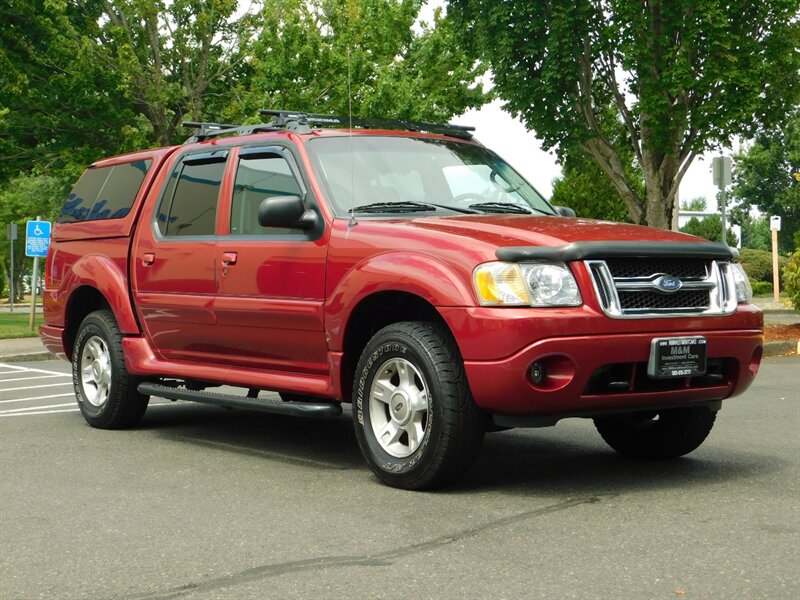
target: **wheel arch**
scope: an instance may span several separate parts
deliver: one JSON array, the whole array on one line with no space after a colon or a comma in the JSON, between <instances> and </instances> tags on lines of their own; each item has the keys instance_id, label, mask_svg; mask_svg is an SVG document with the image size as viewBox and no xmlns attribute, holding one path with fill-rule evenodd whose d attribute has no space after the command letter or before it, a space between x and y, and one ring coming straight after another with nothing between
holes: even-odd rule
<instances>
[{"instance_id":1,"label":"wheel arch","mask_svg":"<svg viewBox=\"0 0 800 600\"><path fill-rule=\"evenodd\" d=\"M138 334L140 330L130 303L126 277L116 263L107 257L95 255L88 255L80 259L72 268L70 280L65 287L71 289L65 306L63 339L65 353L70 360L78 328L85 317L93 311L107 308L112 312L122 334Z\"/></svg>"},{"instance_id":2,"label":"wheel arch","mask_svg":"<svg viewBox=\"0 0 800 600\"><path fill-rule=\"evenodd\" d=\"M340 378L342 389L342 400L350 401L356 365L362 350L370 339L377 331L390 324L405 321L430 321L439 323L452 334L444 320L434 306L428 300L409 292L397 290L384 290L362 298L350 313L342 335L342 355Z\"/></svg>"}]
</instances>

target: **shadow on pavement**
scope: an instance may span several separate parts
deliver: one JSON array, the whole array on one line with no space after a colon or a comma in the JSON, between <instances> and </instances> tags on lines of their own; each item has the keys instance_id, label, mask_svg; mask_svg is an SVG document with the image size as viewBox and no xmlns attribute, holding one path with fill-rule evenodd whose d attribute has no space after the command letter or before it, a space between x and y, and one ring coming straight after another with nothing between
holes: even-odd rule
<instances>
[{"instance_id":1,"label":"shadow on pavement","mask_svg":"<svg viewBox=\"0 0 800 600\"><path fill-rule=\"evenodd\" d=\"M722 439L718 445L708 442L689 456L670 461L638 461L623 458L606 447L598 435L587 424L567 422L545 430L519 430L487 434L476 464L461 481L436 493L470 493L494 490L543 496L556 495L617 494L632 491L714 484L734 479L765 475L785 467L780 459L726 448ZM376 485L381 485L369 470L360 454L354 435L349 410L339 418L328 420L300 419L240 410L229 410L183 403L174 406L154 407L148 410L140 430L150 431L167 440L250 456L261 460L291 463L300 469L357 470Z\"/></svg>"}]
</instances>

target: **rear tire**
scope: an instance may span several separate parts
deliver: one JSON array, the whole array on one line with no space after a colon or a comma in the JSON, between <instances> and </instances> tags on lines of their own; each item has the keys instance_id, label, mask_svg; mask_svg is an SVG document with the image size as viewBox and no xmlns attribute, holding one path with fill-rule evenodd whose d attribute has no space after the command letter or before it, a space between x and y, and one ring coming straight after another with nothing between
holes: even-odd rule
<instances>
[{"instance_id":1,"label":"rear tire","mask_svg":"<svg viewBox=\"0 0 800 600\"><path fill-rule=\"evenodd\" d=\"M641 412L594 419L595 426L606 443L618 453L632 458L653 459L671 459L690 453L702 444L712 429L717 413L705 407L690 407L651 412Z\"/></svg>"},{"instance_id":2,"label":"rear tire","mask_svg":"<svg viewBox=\"0 0 800 600\"><path fill-rule=\"evenodd\" d=\"M450 483L461 476L474 462L484 434L482 415L473 400L466 381L462 359L454 340L447 329L437 324L426 322L402 322L387 326L376 333L364 348L357 366L353 394L353 414L356 436L363 455L375 475L389 486L413 490L432 488Z\"/></svg>"},{"instance_id":3,"label":"rear tire","mask_svg":"<svg viewBox=\"0 0 800 600\"><path fill-rule=\"evenodd\" d=\"M72 363L73 382L79 407L84 418L91 426L104 429L120 429L134 426L140 421L148 405L149 397L137 391L139 380L127 373L122 347L122 336L111 310L99 310L88 314L79 327L73 348Z\"/></svg>"}]
</instances>

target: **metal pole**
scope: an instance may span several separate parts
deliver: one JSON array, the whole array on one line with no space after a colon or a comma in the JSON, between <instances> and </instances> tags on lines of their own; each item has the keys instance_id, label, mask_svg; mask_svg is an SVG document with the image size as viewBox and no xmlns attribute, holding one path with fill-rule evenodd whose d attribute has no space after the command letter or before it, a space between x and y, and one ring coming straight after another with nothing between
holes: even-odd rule
<instances>
[{"instance_id":1,"label":"metal pole","mask_svg":"<svg viewBox=\"0 0 800 600\"><path fill-rule=\"evenodd\" d=\"M31 300L29 320L29 330L34 331L36 302L36 293L38 273L38 268L39 256L34 257L34 258L31 282ZM41 221L41 216L37 216L35 221Z\"/></svg>"},{"instance_id":2,"label":"metal pole","mask_svg":"<svg viewBox=\"0 0 800 600\"><path fill-rule=\"evenodd\" d=\"M31 300L29 322L29 329L33 332L34 327L36 304L36 292L38 272L38 267L39 257L34 257L31 285L32 288L31 293Z\"/></svg>"},{"instance_id":3,"label":"metal pole","mask_svg":"<svg viewBox=\"0 0 800 600\"><path fill-rule=\"evenodd\" d=\"M724 186L720 191L721 213L722 240L725 245L728 245L727 233L726 210L726 192Z\"/></svg>"}]
</instances>

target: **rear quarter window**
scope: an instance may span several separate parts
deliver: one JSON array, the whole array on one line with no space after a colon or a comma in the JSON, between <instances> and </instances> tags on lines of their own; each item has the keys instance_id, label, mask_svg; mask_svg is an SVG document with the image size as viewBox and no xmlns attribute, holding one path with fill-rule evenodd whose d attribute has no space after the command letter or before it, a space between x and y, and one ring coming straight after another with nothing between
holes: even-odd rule
<instances>
[{"instance_id":1,"label":"rear quarter window","mask_svg":"<svg viewBox=\"0 0 800 600\"><path fill-rule=\"evenodd\" d=\"M147 172L152 163L150 159L104 167L87 169L75 185L66 200L57 219L57 223L64 223L123 218L129 213Z\"/></svg>"}]
</instances>

